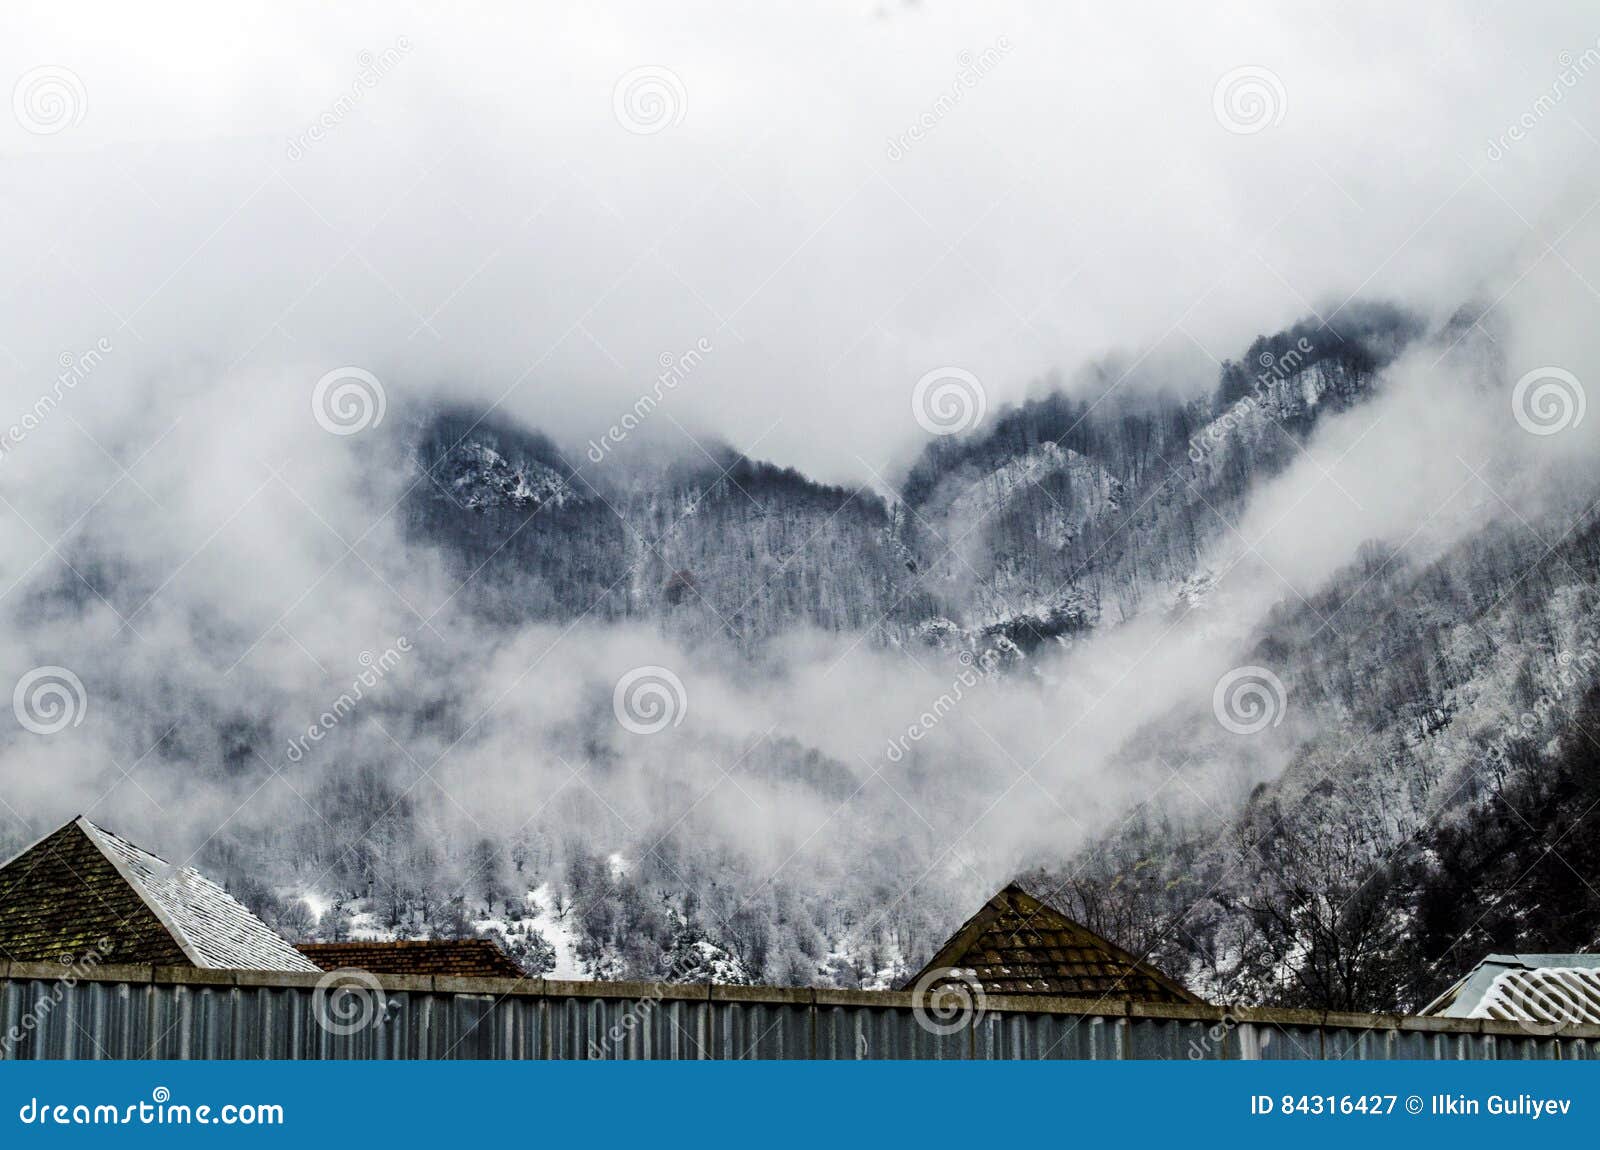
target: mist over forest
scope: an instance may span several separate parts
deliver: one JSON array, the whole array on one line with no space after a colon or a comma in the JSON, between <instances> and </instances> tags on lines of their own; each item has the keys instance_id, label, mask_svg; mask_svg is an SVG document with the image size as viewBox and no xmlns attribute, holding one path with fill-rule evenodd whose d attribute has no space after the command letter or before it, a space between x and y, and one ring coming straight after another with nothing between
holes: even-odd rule
<instances>
[{"instance_id":1,"label":"mist over forest","mask_svg":"<svg viewBox=\"0 0 1600 1150\"><path fill-rule=\"evenodd\" d=\"M1600 944L1600 522L1600 445L1585 393L1596 372L1600 87L1580 64L1600 51L1579 5L1512 14L1357 5L1341 37L1270 11L1232 25L1195 14L951 8L928 2L686 19L630 5L623 33L577 9L517 18L383 8L186 13L193 44L109 5L91 30L32 5L0 71L30 78L1 128L8 282L0 322L0 674L18 721L0 725L0 851L8 855L78 813L214 878L294 940L492 935L535 975L883 988L901 984L991 894L1014 879L1210 999L1358 1010L1416 1009L1488 951L1585 952Z\"/></svg>"}]
</instances>

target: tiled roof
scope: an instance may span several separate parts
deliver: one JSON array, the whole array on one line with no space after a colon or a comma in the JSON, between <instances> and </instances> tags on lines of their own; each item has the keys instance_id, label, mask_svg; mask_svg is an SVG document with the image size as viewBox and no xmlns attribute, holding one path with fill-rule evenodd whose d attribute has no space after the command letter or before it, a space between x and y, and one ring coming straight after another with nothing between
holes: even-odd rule
<instances>
[{"instance_id":1,"label":"tiled roof","mask_svg":"<svg viewBox=\"0 0 1600 1150\"><path fill-rule=\"evenodd\" d=\"M300 944L298 950L324 970L359 969L378 974L505 977L516 978L526 977L525 973L492 939L471 939L379 941L360 941Z\"/></svg>"},{"instance_id":2,"label":"tiled roof","mask_svg":"<svg viewBox=\"0 0 1600 1150\"><path fill-rule=\"evenodd\" d=\"M0 956L12 961L67 961L99 952L99 960L107 963L187 965L190 960L162 922L75 820L52 833L0 868Z\"/></svg>"},{"instance_id":3,"label":"tiled roof","mask_svg":"<svg viewBox=\"0 0 1600 1150\"><path fill-rule=\"evenodd\" d=\"M0 953L15 961L41 961L101 948L101 961L308 972L319 969L224 890L191 868L178 868L80 816L0 867Z\"/></svg>"},{"instance_id":4,"label":"tiled roof","mask_svg":"<svg viewBox=\"0 0 1600 1150\"><path fill-rule=\"evenodd\" d=\"M1491 1019L1555 1026L1600 1023L1600 954L1489 954L1465 976L1419 1012L1430 1016Z\"/></svg>"},{"instance_id":5,"label":"tiled roof","mask_svg":"<svg viewBox=\"0 0 1600 1150\"><path fill-rule=\"evenodd\" d=\"M1152 1003L1197 1003L1202 1000L1169 977L1040 901L1013 883L998 893L946 943L925 968L907 982L909 988L942 977L935 972L950 971L949 977L975 980L986 993L1124 1000Z\"/></svg>"}]
</instances>

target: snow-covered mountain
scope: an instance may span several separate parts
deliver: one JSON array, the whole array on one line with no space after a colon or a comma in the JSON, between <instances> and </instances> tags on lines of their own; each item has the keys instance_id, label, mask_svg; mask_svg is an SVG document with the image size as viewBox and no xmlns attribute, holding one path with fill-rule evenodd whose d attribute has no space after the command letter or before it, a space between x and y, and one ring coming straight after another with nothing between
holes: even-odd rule
<instances>
[{"instance_id":1,"label":"snow-covered mountain","mask_svg":"<svg viewBox=\"0 0 1600 1150\"><path fill-rule=\"evenodd\" d=\"M721 636L747 647L802 625L834 631L867 631L880 643L958 640L970 646L1001 633L1024 649L1130 616L1152 603L1170 603L1196 575L1196 563L1226 512L1290 461L1321 418L1361 400L1386 364L1419 333L1415 320L1390 307L1351 308L1331 329L1305 324L1249 348L1253 376L1228 363L1214 396L1185 401L1135 391L1092 404L1055 394L1002 413L988 432L931 444L896 496L832 487L719 446L707 455L630 466L625 458L599 467L564 453L535 430L464 411L443 411L421 431L409 518L417 542L439 548L463 575L489 565L487 610L514 598L519 618L657 619L676 634Z\"/></svg>"},{"instance_id":2,"label":"snow-covered mountain","mask_svg":"<svg viewBox=\"0 0 1600 1150\"><path fill-rule=\"evenodd\" d=\"M839 488L715 444L680 456L618 450L598 464L493 410L433 409L406 435L398 534L406 559L451 587L406 665L308 758L300 793L317 819L230 830L203 859L283 931L317 936L494 933L532 970L579 976L887 985L916 968L990 890L1019 871L1089 925L1217 997L1367 1008L1416 1005L1482 949L1566 951L1600 944L1593 751L1584 716L1600 717L1598 484L1579 467L1509 512L1518 461L1461 461L1460 522L1423 547L1411 530L1431 509L1355 526L1306 519L1295 475L1338 487L1337 463L1376 427L1487 403L1472 370L1447 371L1418 409L1396 387L1392 364L1495 354L1458 326L1434 333L1395 308L1348 306L1331 326L1314 320L1257 340L1201 387L1175 395L1135 385L1046 394L930 446L876 491ZM654 741L616 723L618 674L665 661L692 716L680 733ZM223 762L248 770L272 732L271 699L213 718ZM1226 668L1268 673L1256 698L1277 706L1259 730L1221 723L1212 686ZM1251 583L1256 544L1285 522L1295 531ZM1298 550L1320 554L1292 583Z\"/></svg>"}]
</instances>

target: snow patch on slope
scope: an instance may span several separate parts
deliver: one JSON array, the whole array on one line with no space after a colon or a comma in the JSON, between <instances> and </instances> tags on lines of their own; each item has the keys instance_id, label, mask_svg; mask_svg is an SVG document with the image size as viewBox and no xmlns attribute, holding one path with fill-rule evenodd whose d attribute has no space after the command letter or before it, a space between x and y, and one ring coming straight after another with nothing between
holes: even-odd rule
<instances>
[{"instance_id":1,"label":"snow patch on slope","mask_svg":"<svg viewBox=\"0 0 1600 1150\"><path fill-rule=\"evenodd\" d=\"M502 508L533 510L547 505L562 506L578 498L570 485L554 468L528 459L515 464L484 443L474 442L457 448L452 454L447 473L452 494L464 508L479 511Z\"/></svg>"}]
</instances>

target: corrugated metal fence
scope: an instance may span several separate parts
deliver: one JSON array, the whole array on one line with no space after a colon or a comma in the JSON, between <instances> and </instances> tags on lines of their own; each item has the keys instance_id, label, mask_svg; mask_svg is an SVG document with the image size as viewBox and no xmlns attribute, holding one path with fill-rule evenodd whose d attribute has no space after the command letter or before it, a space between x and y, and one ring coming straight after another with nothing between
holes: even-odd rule
<instances>
[{"instance_id":1,"label":"corrugated metal fence","mask_svg":"<svg viewBox=\"0 0 1600 1150\"><path fill-rule=\"evenodd\" d=\"M263 972L108 966L82 972L48 965L0 963L0 1054L7 1058L312 1059L641 1059L1057 1058L1062 1059L1600 1059L1600 1027L1569 1027L1557 1035L1532 1033L1515 1024L1470 1020L1212 1007L1148 1006L1119 1002L993 996L948 1020L922 1012L909 993L386 976L367 976L350 991L329 990L326 977Z\"/></svg>"}]
</instances>

